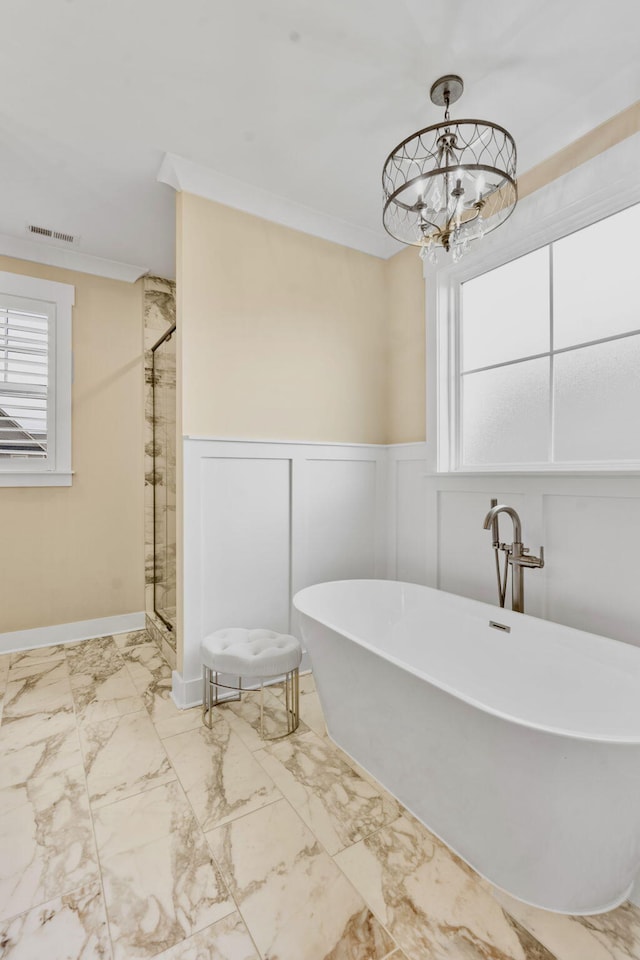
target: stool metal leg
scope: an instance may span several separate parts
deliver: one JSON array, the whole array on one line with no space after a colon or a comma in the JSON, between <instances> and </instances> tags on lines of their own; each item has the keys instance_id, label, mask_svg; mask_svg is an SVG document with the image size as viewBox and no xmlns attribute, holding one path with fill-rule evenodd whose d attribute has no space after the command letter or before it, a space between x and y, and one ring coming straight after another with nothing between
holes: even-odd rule
<instances>
[{"instance_id":1,"label":"stool metal leg","mask_svg":"<svg viewBox=\"0 0 640 960\"><path fill-rule=\"evenodd\" d=\"M204 724L207 713L208 699L208 676L207 678L208 668L204 664L202 669L203 677L203 690L202 713L202 718Z\"/></svg>"},{"instance_id":2,"label":"stool metal leg","mask_svg":"<svg viewBox=\"0 0 640 960\"><path fill-rule=\"evenodd\" d=\"M262 680L260 688L261 695L260 712L260 736L262 740L278 740L295 732L299 725L299 672L297 668L285 674L284 683L284 692L286 723L286 732L276 736L266 736L264 730L264 686Z\"/></svg>"},{"instance_id":3,"label":"stool metal leg","mask_svg":"<svg viewBox=\"0 0 640 960\"><path fill-rule=\"evenodd\" d=\"M262 740L266 740L264 733L264 683L262 679L260 682L260 737Z\"/></svg>"},{"instance_id":4,"label":"stool metal leg","mask_svg":"<svg viewBox=\"0 0 640 960\"><path fill-rule=\"evenodd\" d=\"M297 667L287 675L286 684L287 691L286 696L287 724L288 733L293 733L299 727L299 671Z\"/></svg>"},{"instance_id":5,"label":"stool metal leg","mask_svg":"<svg viewBox=\"0 0 640 960\"><path fill-rule=\"evenodd\" d=\"M240 701L242 696L242 677L238 676L238 686L234 687L219 682L219 672L203 665L203 693L202 716L203 724L212 730L213 724L213 707L217 706L222 703ZM238 695L234 697L220 697L219 693L220 687L224 690L234 690Z\"/></svg>"},{"instance_id":6,"label":"stool metal leg","mask_svg":"<svg viewBox=\"0 0 640 960\"><path fill-rule=\"evenodd\" d=\"M234 687L219 683L219 672L203 665L203 693L202 716L203 724L212 730L213 724L213 708L221 703L239 701L242 697L242 677L238 676L238 686ZM285 674L284 687L285 711L287 724L286 733L275 737L269 737L265 735L264 724L264 680L260 680L260 738L264 740L279 739L296 731L299 725L299 670L297 668ZM237 691L237 697L232 697L220 699L219 691L221 687L225 690L233 690Z\"/></svg>"},{"instance_id":7,"label":"stool metal leg","mask_svg":"<svg viewBox=\"0 0 640 960\"><path fill-rule=\"evenodd\" d=\"M212 672L210 668L203 666L203 708L202 713L203 723L211 729L212 725Z\"/></svg>"}]
</instances>

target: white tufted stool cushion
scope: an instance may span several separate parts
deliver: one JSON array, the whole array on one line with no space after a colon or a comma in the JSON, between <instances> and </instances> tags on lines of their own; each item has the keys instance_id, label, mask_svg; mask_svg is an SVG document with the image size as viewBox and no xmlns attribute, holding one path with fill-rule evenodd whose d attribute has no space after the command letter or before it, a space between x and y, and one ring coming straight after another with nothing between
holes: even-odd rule
<instances>
[{"instance_id":1,"label":"white tufted stool cushion","mask_svg":"<svg viewBox=\"0 0 640 960\"><path fill-rule=\"evenodd\" d=\"M270 677L287 673L298 668L302 658L301 645L295 637L263 629L248 629L235 627L219 630L203 639L201 647L201 656L203 665L216 672L248 677Z\"/></svg>"}]
</instances>

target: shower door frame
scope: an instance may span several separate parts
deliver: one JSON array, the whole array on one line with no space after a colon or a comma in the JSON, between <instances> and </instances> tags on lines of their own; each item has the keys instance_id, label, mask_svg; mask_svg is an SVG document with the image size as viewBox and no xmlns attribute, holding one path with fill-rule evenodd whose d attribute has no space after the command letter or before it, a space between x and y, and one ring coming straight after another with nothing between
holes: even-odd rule
<instances>
[{"instance_id":1,"label":"shower door frame","mask_svg":"<svg viewBox=\"0 0 640 960\"><path fill-rule=\"evenodd\" d=\"M156 495L155 471L156 467L156 381L155 352L162 344L171 339L176 330L175 322L156 342L151 348L152 360L151 376L152 380L152 432L153 454L153 530L153 607L154 613L170 632L175 632L175 626L167 620L165 616L158 611L156 601L157 572Z\"/></svg>"}]
</instances>

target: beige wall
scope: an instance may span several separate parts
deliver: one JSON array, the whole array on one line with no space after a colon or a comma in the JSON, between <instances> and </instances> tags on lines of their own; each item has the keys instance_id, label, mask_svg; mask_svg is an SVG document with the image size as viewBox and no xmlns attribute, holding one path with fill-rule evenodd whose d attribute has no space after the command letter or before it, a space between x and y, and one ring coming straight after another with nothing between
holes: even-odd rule
<instances>
[{"instance_id":1,"label":"beige wall","mask_svg":"<svg viewBox=\"0 0 640 960\"><path fill-rule=\"evenodd\" d=\"M424 441L426 428L425 368L426 364L425 339L425 286L423 276L423 265L416 247L408 247L389 259L386 264L389 305L389 347L388 358L389 380L387 442L394 443Z\"/></svg>"},{"instance_id":2,"label":"beige wall","mask_svg":"<svg viewBox=\"0 0 640 960\"><path fill-rule=\"evenodd\" d=\"M387 273L385 261L188 194L179 194L177 216L179 261L177 265L182 383L182 434L290 440L384 443L387 439L388 345Z\"/></svg>"},{"instance_id":3,"label":"beige wall","mask_svg":"<svg viewBox=\"0 0 640 960\"><path fill-rule=\"evenodd\" d=\"M636 133L640 132L640 100L616 115L541 163L527 171L519 177L518 190L521 199L540 188Z\"/></svg>"},{"instance_id":4,"label":"beige wall","mask_svg":"<svg viewBox=\"0 0 640 960\"><path fill-rule=\"evenodd\" d=\"M71 487L0 488L0 528L2 561L0 565L0 633L144 610L143 495L143 380L141 283L134 285L0 256L0 270L44 278L75 285L73 320L74 375L72 419L72 460L75 473Z\"/></svg>"}]
</instances>

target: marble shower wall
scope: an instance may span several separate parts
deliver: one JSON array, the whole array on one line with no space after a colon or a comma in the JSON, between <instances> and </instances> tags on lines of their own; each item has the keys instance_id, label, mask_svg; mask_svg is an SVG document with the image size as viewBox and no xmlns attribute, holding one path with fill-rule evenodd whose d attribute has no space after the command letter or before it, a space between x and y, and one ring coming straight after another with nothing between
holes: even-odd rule
<instances>
[{"instance_id":1,"label":"marble shower wall","mask_svg":"<svg viewBox=\"0 0 640 960\"><path fill-rule=\"evenodd\" d=\"M145 277L144 282L145 417L145 607L147 615L147 628L171 664L175 667L176 651L175 631L169 631L154 613L154 589L158 608L170 622L175 620L176 586L176 541L175 532L176 476L176 416L175 393L176 383L175 338L162 345L155 353L155 452L154 447L154 419L153 346L165 331L174 324L176 315L175 282L157 277ZM154 565L154 493L155 497L155 514L156 561Z\"/></svg>"}]
</instances>

